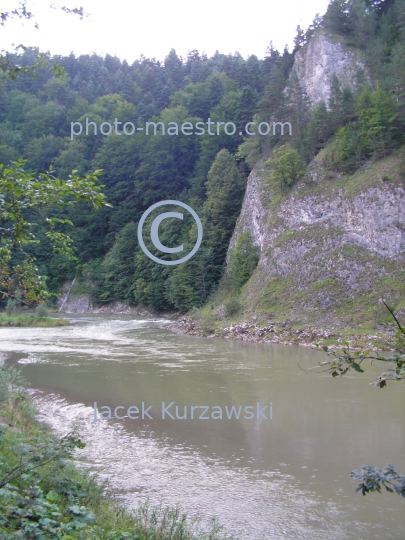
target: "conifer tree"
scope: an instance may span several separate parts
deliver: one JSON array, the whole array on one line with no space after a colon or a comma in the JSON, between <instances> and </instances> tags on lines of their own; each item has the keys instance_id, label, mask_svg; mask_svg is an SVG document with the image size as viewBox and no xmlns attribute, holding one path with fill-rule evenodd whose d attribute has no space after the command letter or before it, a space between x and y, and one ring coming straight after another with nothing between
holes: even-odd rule
<instances>
[{"instance_id":1,"label":"conifer tree","mask_svg":"<svg viewBox=\"0 0 405 540\"><path fill-rule=\"evenodd\" d=\"M226 149L222 149L217 155L208 173L208 179L206 183L207 195L207 199L203 206L203 217L204 243L212 248L217 262L221 266L224 262L229 240L232 234L241 206L244 189L244 182L241 177L234 158Z\"/></svg>"}]
</instances>

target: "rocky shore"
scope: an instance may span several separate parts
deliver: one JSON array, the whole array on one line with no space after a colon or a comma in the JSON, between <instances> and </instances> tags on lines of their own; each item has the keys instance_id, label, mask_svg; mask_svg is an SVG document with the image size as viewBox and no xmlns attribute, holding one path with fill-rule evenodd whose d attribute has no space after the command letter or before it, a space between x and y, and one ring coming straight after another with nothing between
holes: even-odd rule
<instances>
[{"instance_id":1,"label":"rocky shore","mask_svg":"<svg viewBox=\"0 0 405 540\"><path fill-rule=\"evenodd\" d=\"M196 335L201 337L231 339L261 343L273 343L285 345L297 345L311 347L326 344L333 344L338 348L345 347L344 342L349 341L351 349L365 347L375 350L391 348L392 333L387 331L380 331L374 334L353 334L349 336L340 332L317 327L298 328L290 323L290 321L274 322L266 326L261 326L255 321L235 323L228 325L214 324L188 316L182 316L173 323L165 328L180 334Z\"/></svg>"},{"instance_id":2,"label":"rocky shore","mask_svg":"<svg viewBox=\"0 0 405 540\"><path fill-rule=\"evenodd\" d=\"M66 313L125 314L139 316L157 316L175 320L164 328L180 334L186 334L211 338L234 339L245 341L261 343L273 343L285 345L298 345L312 347L325 344L343 348L347 340L352 348L366 347L375 350L393 348L393 334L389 330L381 328L374 333L351 333L344 331L344 327L335 327L332 322L326 328L316 324L300 327L290 320L278 321L261 321L257 316L251 315L249 320L229 324L221 317L199 315L187 315L179 316L175 314L154 313L142 307L131 307L126 302L116 301L95 307L92 303L90 294L69 294L72 284L67 282L64 293L58 303L59 311Z\"/></svg>"}]
</instances>

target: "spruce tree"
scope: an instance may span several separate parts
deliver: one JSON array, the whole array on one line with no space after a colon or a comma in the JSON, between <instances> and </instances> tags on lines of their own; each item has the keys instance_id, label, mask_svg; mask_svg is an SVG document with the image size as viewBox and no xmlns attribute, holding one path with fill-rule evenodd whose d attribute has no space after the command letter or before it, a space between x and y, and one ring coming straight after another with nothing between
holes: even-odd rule
<instances>
[{"instance_id":1,"label":"spruce tree","mask_svg":"<svg viewBox=\"0 0 405 540\"><path fill-rule=\"evenodd\" d=\"M217 155L208 173L208 179L206 183L207 199L203 206L203 216L204 244L212 248L215 256L216 263L221 267L224 262L230 239L240 211L244 190L244 182L240 174L234 157L226 149L222 149Z\"/></svg>"}]
</instances>

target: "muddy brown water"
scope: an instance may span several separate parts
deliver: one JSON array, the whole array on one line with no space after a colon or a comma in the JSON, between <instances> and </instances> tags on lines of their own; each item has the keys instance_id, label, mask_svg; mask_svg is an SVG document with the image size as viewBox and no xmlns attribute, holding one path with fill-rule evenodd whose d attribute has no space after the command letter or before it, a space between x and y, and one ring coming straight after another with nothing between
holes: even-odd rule
<instances>
[{"instance_id":1,"label":"muddy brown water","mask_svg":"<svg viewBox=\"0 0 405 540\"><path fill-rule=\"evenodd\" d=\"M128 315L87 315L75 315L71 327L47 328L0 328L0 351L6 362L19 365L30 384L42 418L60 434L79 427L87 446L76 455L80 463L97 471L102 478L107 479L125 504L132 508L148 498L152 505L177 506L191 516L201 515L204 523L216 515L226 531L243 540L292 539L405 539L405 500L393 493L373 494L364 497L355 493L356 481L350 478L350 471L364 463L382 466L392 462L399 472L405 472L405 390L403 382L394 382L381 391L369 385L385 367L368 364L365 373L334 379L329 374L307 374L304 370L325 359L324 353L309 348L219 340L177 335L159 327L167 321L150 318L134 318ZM128 407L150 408L144 417L94 421L94 401L98 404L98 413L117 410L117 416L126 416ZM162 403L174 403L168 410L174 419L167 414L162 419ZM176 418L176 404L179 418L187 410L187 419ZM234 417L241 406L239 420Z\"/></svg>"}]
</instances>

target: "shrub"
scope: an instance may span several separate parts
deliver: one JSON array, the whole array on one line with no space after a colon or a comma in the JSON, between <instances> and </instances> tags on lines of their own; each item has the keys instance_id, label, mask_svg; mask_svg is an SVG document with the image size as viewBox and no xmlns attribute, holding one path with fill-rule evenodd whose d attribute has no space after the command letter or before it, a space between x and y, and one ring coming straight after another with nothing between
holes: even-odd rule
<instances>
[{"instance_id":1,"label":"shrub","mask_svg":"<svg viewBox=\"0 0 405 540\"><path fill-rule=\"evenodd\" d=\"M48 311L45 305L43 304L39 304L36 309L36 316L40 318L41 319L46 318L48 315Z\"/></svg>"},{"instance_id":2,"label":"shrub","mask_svg":"<svg viewBox=\"0 0 405 540\"><path fill-rule=\"evenodd\" d=\"M241 308L241 304L236 298L232 298L227 302L225 304L225 313L227 317L229 317L237 313Z\"/></svg>"},{"instance_id":3,"label":"shrub","mask_svg":"<svg viewBox=\"0 0 405 540\"><path fill-rule=\"evenodd\" d=\"M8 316L11 316L13 310L16 305L16 301L13 299L12 298L8 298L6 308L6 312Z\"/></svg>"},{"instance_id":4,"label":"shrub","mask_svg":"<svg viewBox=\"0 0 405 540\"><path fill-rule=\"evenodd\" d=\"M267 160L264 164L271 166L271 179L280 185L281 189L290 188L304 177L306 168L305 163L297 150L288 143L275 150L274 151L273 157Z\"/></svg>"},{"instance_id":5,"label":"shrub","mask_svg":"<svg viewBox=\"0 0 405 540\"><path fill-rule=\"evenodd\" d=\"M254 245L250 231L246 229L239 237L235 249L231 251L229 259L228 272L228 281L238 289L247 282L253 273L258 263L260 250L258 246Z\"/></svg>"},{"instance_id":6,"label":"shrub","mask_svg":"<svg viewBox=\"0 0 405 540\"><path fill-rule=\"evenodd\" d=\"M213 312L208 312L210 313L203 314L201 318L197 321L198 327L203 333L204 334L212 334L215 332L216 326L216 318Z\"/></svg>"}]
</instances>

